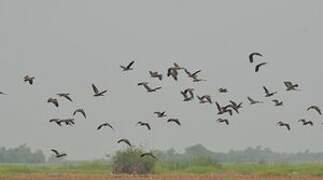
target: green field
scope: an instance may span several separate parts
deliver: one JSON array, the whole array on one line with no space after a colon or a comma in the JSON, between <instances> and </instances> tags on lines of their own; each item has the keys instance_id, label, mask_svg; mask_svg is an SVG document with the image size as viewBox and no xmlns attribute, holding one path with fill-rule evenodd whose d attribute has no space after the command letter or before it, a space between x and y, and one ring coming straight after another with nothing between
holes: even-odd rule
<instances>
[{"instance_id":1,"label":"green field","mask_svg":"<svg viewBox=\"0 0 323 180\"><path fill-rule=\"evenodd\" d=\"M189 174L197 175L220 174L254 175L257 176L322 176L323 179L323 164L314 164L292 165L254 165L250 164L232 165L204 166L178 167L162 164L157 164L154 170L154 175L191 175ZM62 175L67 174L106 175L112 175L112 166L108 164L102 163L81 163L79 164L73 164L51 165L21 165L17 164L13 165L0 165L0 177L6 177L16 175L41 174L58 174Z\"/></svg>"}]
</instances>

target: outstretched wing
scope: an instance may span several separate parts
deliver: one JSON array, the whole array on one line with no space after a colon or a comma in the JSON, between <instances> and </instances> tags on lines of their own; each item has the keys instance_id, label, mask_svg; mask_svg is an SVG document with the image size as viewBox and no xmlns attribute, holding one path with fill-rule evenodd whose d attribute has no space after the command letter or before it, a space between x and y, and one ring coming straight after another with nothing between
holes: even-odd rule
<instances>
[{"instance_id":1,"label":"outstretched wing","mask_svg":"<svg viewBox=\"0 0 323 180\"><path fill-rule=\"evenodd\" d=\"M50 150L56 154L57 157L60 153L56 150L54 149L53 149Z\"/></svg>"},{"instance_id":2,"label":"outstretched wing","mask_svg":"<svg viewBox=\"0 0 323 180\"><path fill-rule=\"evenodd\" d=\"M262 57L263 55L257 52L253 52L255 53L251 53L249 56L249 60L251 64L252 63L254 62L254 56L258 56Z\"/></svg>"},{"instance_id":3,"label":"outstretched wing","mask_svg":"<svg viewBox=\"0 0 323 180\"><path fill-rule=\"evenodd\" d=\"M268 63L264 62L259 64L258 64L255 69L255 72L259 72L260 67L261 67L267 64Z\"/></svg>"},{"instance_id":4,"label":"outstretched wing","mask_svg":"<svg viewBox=\"0 0 323 180\"><path fill-rule=\"evenodd\" d=\"M95 94L98 94L99 92L99 91L95 85L93 84L92 83L92 88Z\"/></svg>"},{"instance_id":5,"label":"outstretched wing","mask_svg":"<svg viewBox=\"0 0 323 180\"><path fill-rule=\"evenodd\" d=\"M131 67L135 62L136 61L133 61L129 63L127 67L127 69L130 69Z\"/></svg>"}]
</instances>

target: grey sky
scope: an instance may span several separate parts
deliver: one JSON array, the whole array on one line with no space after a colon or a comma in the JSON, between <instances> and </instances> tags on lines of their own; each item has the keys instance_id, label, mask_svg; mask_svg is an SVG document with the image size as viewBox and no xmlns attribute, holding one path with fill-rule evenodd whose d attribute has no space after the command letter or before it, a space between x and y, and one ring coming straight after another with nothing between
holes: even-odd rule
<instances>
[{"instance_id":1,"label":"grey sky","mask_svg":"<svg viewBox=\"0 0 323 180\"><path fill-rule=\"evenodd\" d=\"M1 145L11 147L25 143L45 151L54 147L70 154L69 159L85 159L100 158L108 153L125 147L114 142L119 138L127 137L135 144L141 144L147 149L166 149L173 147L180 151L185 147L199 143L214 151L225 151L260 145L282 152L310 151L323 151L321 140L323 133L322 117L305 111L309 105L316 104L323 107L322 98L323 87L321 83L322 78L323 16L322 1L278 0L213 1L171 0L156 1L146 0L129 1L41 0L0 0L0 69L1 91L7 92L11 96L2 96L0 102L0 112L1 116L0 137ZM192 103L183 103L179 91L188 87L195 87L198 95L211 94L214 100L224 103L231 99L245 101L241 114L230 119L233 125L225 127L216 123L217 113L215 105L200 105L196 100ZM148 69L164 72L174 61L192 70L202 69L201 77L208 80L204 83L193 84L183 72L178 83L169 78L162 82L149 78ZM60 128L48 123L48 119L71 117L73 110L80 107L84 108L88 114L88 120L78 119L75 128ZM248 63L248 53L258 51L265 55L261 60L270 63L258 74L253 73L253 65ZM269 99L263 99L263 84L274 90L279 90L277 97L285 101L285 106L281 108L274 108ZM47 97L54 97L57 92L70 92L75 103L60 101L61 107L57 109L53 106L46 103ZM179 118L183 124L182 128L168 125L164 120L156 119L152 113L157 110L166 110L169 116ZM154 95L146 93L143 88L135 86L139 81L148 81L153 85L163 85L163 90ZM285 93L283 83L286 79L300 83L302 92ZM103 89L109 89L108 96L101 98L92 98L91 82ZM111 122L117 129L116 134L107 129L100 132L95 131L98 124L106 121ZM266 100L266 104L252 107L248 106L246 99L247 95ZM132 60L136 60L135 71L122 74L119 64L126 64ZM301 127L296 122L299 118L307 118L317 124L312 128ZM291 123L293 129L290 133L274 125L279 120ZM27 74L36 76L36 84L31 87L23 83L22 78ZM149 121L152 125L152 131L148 132L143 128L135 127L136 121ZM232 92L224 96L215 91L221 87L226 87Z\"/></svg>"}]
</instances>

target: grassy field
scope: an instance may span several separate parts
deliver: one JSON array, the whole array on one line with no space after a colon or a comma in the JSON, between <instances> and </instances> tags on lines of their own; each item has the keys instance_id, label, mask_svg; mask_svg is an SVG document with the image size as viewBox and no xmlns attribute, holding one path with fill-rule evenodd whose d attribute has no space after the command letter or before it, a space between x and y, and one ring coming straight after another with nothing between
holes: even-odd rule
<instances>
[{"instance_id":1,"label":"grassy field","mask_svg":"<svg viewBox=\"0 0 323 180\"><path fill-rule=\"evenodd\" d=\"M10 179L14 180L19 179L53 179L57 180L64 179L73 179L77 180L88 179L92 179L96 180L103 179L128 179L132 177L131 179L175 179L173 180L182 179L323 179L323 165L315 164L293 165L229 165L190 167L173 167L168 165L158 164L156 167L152 176L112 176L112 168L110 165L102 163L81 163L83 164L47 165L0 165L0 179Z\"/></svg>"}]
</instances>

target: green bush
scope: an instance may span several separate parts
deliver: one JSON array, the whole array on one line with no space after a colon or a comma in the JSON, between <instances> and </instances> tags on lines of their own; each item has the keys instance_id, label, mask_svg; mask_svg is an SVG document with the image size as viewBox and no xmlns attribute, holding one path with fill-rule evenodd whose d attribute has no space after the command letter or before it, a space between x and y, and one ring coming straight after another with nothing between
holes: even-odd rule
<instances>
[{"instance_id":1,"label":"green bush","mask_svg":"<svg viewBox=\"0 0 323 180\"><path fill-rule=\"evenodd\" d=\"M153 171L154 167L156 163L156 159L147 156L145 157L141 157L140 155L145 152L142 149L138 148L129 148L127 149L122 151L118 151L114 157L113 158L113 173L118 174L151 174Z\"/></svg>"}]
</instances>

